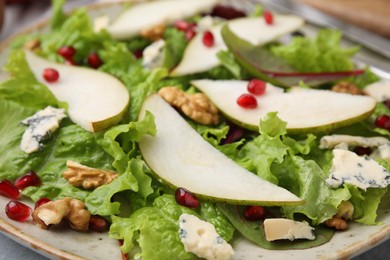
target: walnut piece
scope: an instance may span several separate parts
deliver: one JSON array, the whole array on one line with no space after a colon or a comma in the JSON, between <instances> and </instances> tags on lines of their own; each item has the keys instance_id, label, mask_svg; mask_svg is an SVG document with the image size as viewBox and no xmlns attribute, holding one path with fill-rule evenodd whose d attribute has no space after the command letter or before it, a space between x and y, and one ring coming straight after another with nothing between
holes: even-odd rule
<instances>
[{"instance_id":1,"label":"walnut piece","mask_svg":"<svg viewBox=\"0 0 390 260\"><path fill-rule=\"evenodd\" d=\"M39 48L41 43L39 39L35 39L25 42L24 47L25 49L30 50L32 51L37 49L38 48Z\"/></svg>"},{"instance_id":2,"label":"walnut piece","mask_svg":"<svg viewBox=\"0 0 390 260\"><path fill-rule=\"evenodd\" d=\"M151 27L141 30L140 34L141 36L141 37L154 41L161 39L165 30L165 26L164 23L160 23Z\"/></svg>"},{"instance_id":3,"label":"walnut piece","mask_svg":"<svg viewBox=\"0 0 390 260\"><path fill-rule=\"evenodd\" d=\"M82 201L68 197L67 197L60 200L52 201L44 204L35 209L32 214L33 222L43 229L48 229L51 225L55 225L59 224L63 220L68 220L69 226L75 230L84 231L88 230L89 222L91 216L89 211L85 209L85 205Z\"/></svg>"},{"instance_id":4,"label":"walnut piece","mask_svg":"<svg viewBox=\"0 0 390 260\"><path fill-rule=\"evenodd\" d=\"M181 90L175 87L165 87L159 90L159 95L170 104L175 107L179 109L187 116L196 122L207 125L211 124L215 125L219 124L219 115L217 107L213 104L211 102L206 95L202 93L188 94Z\"/></svg>"},{"instance_id":5,"label":"walnut piece","mask_svg":"<svg viewBox=\"0 0 390 260\"><path fill-rule=\"evenodd\" d=\"M325 221L324 224L329 227L335 228L337 230L346 230L348 226L346 221L343 219L336 216L333 216L332 218Z\"/></svg>"},{"instance_id":6,"label":"walnut piece","mask_svg":"<svg viewBox=\"0 0 390 260\"><path fill-rule=\"evenodd\" d=\"M70 160L68 160L66 164L68 168L63 174L63 177L70 183L74 186L78 187L82 187L86 189L93 189L102 185L107 184L113 181L118 176L116 173L99 169L92 168Z\"/></svg>"},{"instance_id":7,"label":"walnut piece","mask_svg":"<svg viewBox=\"0 0 390 260\"><path fill-rule=\"evenodd\" d=\"M343 93L348 93L354 95L365 95L365 92L357 87L355 84L349 82L343 81L341 81L332 87L331 90L336 92Z\"/></svg>"}]
</instances>

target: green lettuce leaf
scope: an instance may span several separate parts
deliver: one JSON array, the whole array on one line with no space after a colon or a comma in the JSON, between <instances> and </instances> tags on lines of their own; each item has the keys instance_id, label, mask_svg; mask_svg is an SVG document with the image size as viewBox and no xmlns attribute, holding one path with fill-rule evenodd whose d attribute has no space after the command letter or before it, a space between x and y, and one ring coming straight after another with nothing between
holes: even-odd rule
<instances>
[{"instance_id":1,"label":"green lettuce leaf","mask_svg":"<svg viewBox=\"0 0 390 260\"><path fill-rule=\"evenodd\" d=\"M348 71L352 70L354 67L351 57L360 49L357 47L347 49L340 48L340 43L342 35L340 31L329 29L321 29L314 39L299 37L294 37L290 44L286 45L277 45L272 47L271 49L274 54L284 59L292 66L300 72L325 72Z\"/></svg>"},{"instance_id":2,"label":"green lettuce leaf","mask_svg":"<svg viewBox=\"0 0 390 260\"><path fill-rule=\"evenodd\" d=\"M4 69L11 74L11 78L5 81L0 84L0 99L10 100L18 103L25 107L29 107L37 109L41 109L47 106L57 106L58 103L56 99L47 87L37 81L30 69L26 61L24 52L22 50L18 50L12 52Z\"/></svg>"},{"instance_id":3,"label":"green lettuce leaf","mask_svg":"<svg viewBox=\"0 0 390 260\"><path fill-rule=\"evenodd\" d=\"M93 133L86 131L78 126L73 125L63 126L55 133L41 152L45 155L40 162L31 170L35 170L44 183L38 187L29 187L24 190L23 194L31 197L34 201L42 197L47 197L51 199L59 199L67 196L80 199L84 201L89 193L89 191L77 188L70 184L63 178L62 174L66 169L66 160L72 160L87 166L100 169L113 170L111 165L112 159L100 146L97 141L103 138L102 133ZM27 156L39 156L34 153Z\"/></svg>"}]
</instances>

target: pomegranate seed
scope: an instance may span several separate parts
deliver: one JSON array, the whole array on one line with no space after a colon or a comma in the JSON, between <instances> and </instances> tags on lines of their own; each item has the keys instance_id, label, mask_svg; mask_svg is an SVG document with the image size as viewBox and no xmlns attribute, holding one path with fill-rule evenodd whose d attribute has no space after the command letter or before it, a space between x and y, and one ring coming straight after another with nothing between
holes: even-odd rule
<instances>
[{"instance_id":1,"label":"pomegranate seed","mask_svg":"<svg viewBox=\"0 0 390 260\"><path fill-rule=\"evenodd\" d=\"M23 190L27 187L32 186L39 186L41 185L41 181L39 177L34 171L31 171L26 174L22 176L15 181L15 185L18 189Z\"/></svg>"},{"instance_id":2,"label":"pomegranate seed","mask_svg":"<svg viewBox=\"0 0 390 260\"><path fill-rule=\"evenodd\" d=\"M368 147L356 146L358 147L355 147L353 151L358 155L360 156L364 155L368 155L371 154L372 150Z\"/></svg>"},{"instance_id":3,"label":"pomegranate seed","mask_svg":"<svg viewBox=\"0 0 390 260\"><path fill-rule=\"evenodd\" d=\"M379 116L378 116L375 121L375 125L376 127L386 129L390 131L390 116L384 114Z\"/></svg>"},{"instance_id":4,"label":"pomegranate seed","mask_svg":"<svg viewBox=\"0 0 390 260\"><path fill-rule=\"evenodd\" d=\"M34 209L35 209L41 206L42 205L47 203L51 201L49 198L44 197L39 199L35 202L35 206Z\"/></svg>"},{"instance_id":5,"label":"pomegranate seed","mask_svg":"<svg viewBox=\"0 0 390 260\"><path fill-rule=\"evenodd\" d=\"M244 210L244 217L246 220L253 221L257 221L265 218L265 211L264 207L258 206L246 206Z\"/></svg>"},{"instance_id":6,"label":"pomegranate seed","mask_svg":"<svg viewBox=\"0 0 390 260\"><path fill-rule=\"evenodd\" d=\"M73 66L78 65L77 62L76 62L72 59L68 59L63 62L67 65Z\"/></svg>"},{"instance_id":7,"label":"pomegranate seed","mask_svg":"<svg viewBox=\"0 0 390 260\"><path fill-rule=\"evenodd\" d=\"M90 53L88 57L88 62L89 66L96 69L100 67L103 63L102 61L97 53Z\"/></svg>"},{"instance_id":8,"label":"pomegranate seed","mask_svg":"<svg viewBox=\"0 0 390 260\"><path fill-rule=\"evenodd\" d=\"M174 25L176 29L184 32L188 30L189 28L190 30L190 23L186 22L188 21L181 20L177 20L179 21L176 21Z\"/></svg>"},{"instance_id":9,"label":"pomegranate seed","mask_svg":"<svg viewBox=\"0 0 390 260\"><path fill-rule=\"evenodd\" d=\"M216 5L213 10L212 9L211 16L213 16L220 17L228 20L246 16L245 12L238 10L233 7L230 6Z\"/></svg>"},{"instance_id":10,"label":"pomegranate seed","mask_svg":"<svg viewBox=\"0 0 390 260\"><path fill-rule=\"evenodd\" d=\"M226 140L225 138L222 142L222 144L227 144L232 143L238 140L244 136L245 132L246 131L242 128L238 126L234 125L230 125L228 135L227 133Z\"/></svg>"},{"instance_id":11,"label":"pomegranate seed","mask_svg":"<svg viewBox=\"0 0 390 260\"><path fill-rule=\"evenodd\" d=\"M383 103L386 107L390 109L390 99L387 99L383 101Z\"/></svg>"},{"instance_id":12,"label":"pomegranate seed","mask_svg":"<svg viewBox=\"0 0 390 260\"><path fill-rule=\"evenodd\" d=\"M7 216L11 219L18 221L23 222L27 221L30 217L32 212L32 209L28 206L18 201L12 200L6 205L5 210Z\"/></svg>"},{"instance_id":13,"label":"pomegranate seed","mask_svg":"<svg viewBox=\"0 0 390 260\"><path fill-rule=\"evenodd\" d=\"M253 95L249 94L242 94L239 98L238 96L237 103L238 105L244 108L251 109L256 108L257 106L257 101L255 97Z\"/></svg>"},{"instance_id":14,"label":"pomegranate seed","mask_svg":"<svg viewBox=\"0 0 390 260\"><path fill-rule=\"evenodd\" d=\"M203 43L206 47L210 47L214 46L214 36L210 31L206 31L203 33L203 37L202 39Z\"/></svg>"},{"instance_id":15,"label":"pomegranate seed","mask_svg":"<svg viewBox=\"0 0 390 260\"><path fill-rule=\"evenodd\" d=\"M143 57L143 50L136 50L134 51L133 52L133 56L137 59L139 59Z\"/></svg>"},{"instance_id":16,"label":"pomegranate seed","mask_svg":"<svg viewBox=\"0 0 390 260\"><path fill-rule=\"evenodd\" d=\"M57 51L57 53L63 57L64 59L68 60L72 59L76 52L76 51L73 47L69 46L64 46L60 48Z\"/></svg>"},{"instance_id":17,"label":"pomegranate seed","mask_svg":"<svg viewBox=\"0 0 390 260\"><path fill-rule=\"evenodd\" d=\"M0 195L13 199L18 199L21 195L19 189L10 181L6 179L1 181L0 182Z\"/></svg>"},{"instance_id":18,"label":"pomegranate seed","mask_svg":"<svg viewBox=\"0 0 390 260\"><path fill-rule=\"evenodd\" d=\"M128 253L123 253L121 250L122 260L128 260L129 258ZM121 246L125 243L124 242L123 240L118 240L119 246Z\"/></svg>"},{"instance_id":19,"label":"pomegranate seed","mask_svg":"<svg viewBox=\"0 0 390 260\"><path fill-rule=\"evenodd\" d=\"M253 80L249 81L247 88L248 92L254 95L261 95L265 93L266 88L266 84L264 81L257 79L251 79Z\"/></svg>"},{"instance_id":20,"label":"pomegranate seed","mask_svg":"<svg viewBox=\"0 0 390 260\"><path fill-rule=\"evenodd\" d=\"M272 25L274 21L273 20L273 15L272 13L268 11L264 11L264 12L263 16L266 23L266 24L271 25Z\"/></svg>"},{"instance_id":21,"label":"pomegranate seed","mask_svg":"<svg viewBox=\"0 0 390 260\"><path fill-rule=\"evenodd\" d=\"M183 188L178 188L175 193L175 198L177 203L180 205L191 208L196 208L199 206L199 202L195 195Z\"/></svg>"},{"instance_id":22,"label":"pomegranate seed","mask_svg":"<svg viewBox=\"0 0 390 260\"><path fill-rule=\"evenodd\" d=\"M190 29L191 30L187 30L185 34L185 38L188 40L190 40L195 37L196 33L194 30Z\"/></svg>"},{"instance_id":23,"label":"pomegranate seed","mask_svg":"<svg viewBox=\"0 0 390 260\"><path fill-rule=\"evenodd\" d=\"M43 76L46 81L50 83L56 82L59 78L59 74L57 70L50 68L45 68L43 72Z\"/></svg>"},{"instance_id":24,"label":"pomegranate seed","mask_svg":"<svg viewBox=\"0 0 390 260\"><path fill-rule=\"evenodd\" d=\"M98 232L103 232L108 231L110 224L106 219L100 216L96 215L91 215L89 223L89 229Z\"/></svg>"}]
</instances>

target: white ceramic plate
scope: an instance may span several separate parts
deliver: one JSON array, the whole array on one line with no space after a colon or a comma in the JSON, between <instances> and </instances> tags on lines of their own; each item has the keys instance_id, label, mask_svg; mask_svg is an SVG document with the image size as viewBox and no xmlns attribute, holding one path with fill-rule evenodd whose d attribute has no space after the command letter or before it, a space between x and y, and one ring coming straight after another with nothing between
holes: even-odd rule
<instances>
[{"instance_id":1,"label":"white ceramic plate","mask_svg":"<svg viewBox=\"0 0 390 260\"><path fill-rule=\"evenodd\" d=\"M4 208L9 199L0 196L0 231L21 244L47 257L54 259L111 259L109 260L121 259L121 254L119 248L118 241L108 238L107 233L83 233L70 230L45 231L33 225L31 221L22 223L11 220L5 215ZM235 250L234 259L288 259L292 260L297 259L345 259L359 254L377 245L387 239L390 234L390 196L382 201L383 206L378 213L378 220L383 224L374 226L366 226L355 223L350 224L348 230L343 232L337 232L330 242L318 247L304 250L291 250L275 251L263 249L242 238L237 239L233 243ZM123 9L120 4L96 4L88 7L90 15L94 18L103 15L107 15L113 18ZM4 65L8 54L8 47L12 39L9 39L0 44L0 66ZM30 33L36 31L44 31L48 30L48 24L46 22L36 25L21 34ZM311 33L317 29L308 24L304 29L305 32ZM390 76L387 72L379 71L381 75L390 78Z\"/></svg>"}]
</instances>

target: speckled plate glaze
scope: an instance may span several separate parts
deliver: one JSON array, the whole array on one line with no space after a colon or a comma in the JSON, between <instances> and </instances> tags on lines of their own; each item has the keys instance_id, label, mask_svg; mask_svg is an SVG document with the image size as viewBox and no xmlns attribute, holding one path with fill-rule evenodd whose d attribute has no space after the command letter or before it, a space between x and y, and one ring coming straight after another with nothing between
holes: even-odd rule
<instances>
[{"instance_id":1,"label":"speckled plate glaze","mask_svg":"<svg viewBox=\"0 0 390 260\"><path fill-rule=\"evenodd\" d=\"M108 233L82 233L66 229L52 230L48 231L40 229L29 221L25 223L17 222L9 219L3 210L9 199L0 196L0 231L21 244L51 259L68 259L72 260L87 259L113 259L121 259L121 254L119 248L118 241L108 238ZM362 253L386 240L390 235L390 196L383 199L381 208L378 213L378 221L382 224L373 226L366 226L355 223L350 224L348 230L343 232L337 232L330 242L318 247L304 250L289 250L275 251L262 249L243 238L238 238L234 240L233 245L235 252L233 259L287 259L291 260L312 259L347 259ZM123 8L123 3L110 3L108 4L95 4L87 7L91 17L95 18L103 15L107 15L112 18L116 16ZM6 62L9 52L8 48L13 39L13 36L0 44L0 65L3 66ZM39 31L48 31L48 22L46 21L35 25L20 34L26 34ZM314 32L318 29L308 23L303 30L309 34ZM390 72L375 70L380 75L390 79ZM6 78L5 72L1 72L0 79ZM235 1L239 4L245 1Z\"/></svg>"}]
</instances>

